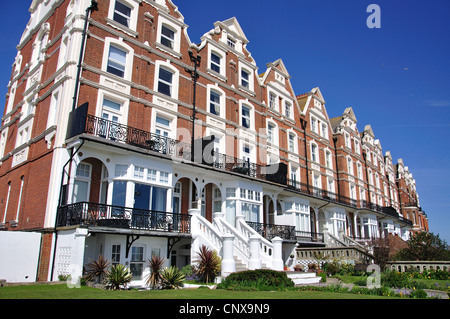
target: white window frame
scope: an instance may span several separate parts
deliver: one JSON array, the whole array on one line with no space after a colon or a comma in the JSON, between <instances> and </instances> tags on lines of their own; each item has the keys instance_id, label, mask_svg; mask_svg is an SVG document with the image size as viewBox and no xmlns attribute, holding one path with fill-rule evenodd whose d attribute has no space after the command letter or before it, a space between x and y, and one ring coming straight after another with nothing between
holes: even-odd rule
<instances>
[{"instance_id":1,"label":"white window frame","mask_svg":"<svg viewBox=\"0 0 450 319\"><path fill-rule=\"evenodd\" d=\"M161 97L167 98L171 98L176 100L178 99L179 89L179 70L172 66L169 62L163 61L156 61L155 68L154 89L154 91L158 93ZM173 76L172 79L171 94L172 95L168 96L158 91L159 83L159 77L160 69L163 68L171 72L172 72Z\"/></svg>"},{"instance_id":2,"label":"white window frame","mask_svg":"<svg viewBox=\"0 0 450 319\"><path fill-rule=\"evenodd\" d=\"M105 38L104 52L103 56L102 69L105 72L110 76L115 77L115 79L122 79L130 81L132 75L134 51L131 47L119 40L113 38ZM111 45L120 50L126 52L126 58L124 76L122 77L112 74L107 71L109 60L109 54Z\"/></svg>"},{"instance_id":3,"label":"white window frame","mask_svg":"<svg viewBox=\"0 0 450 319\"><path fill-rule=\"evenodd\" d=\"M310 146L311 156L311 160L316 163L320 163L319 151L319 147L317 143L313 142L312 141ZM313 147L315 147L316 151L316 152L313 151Z\"/></svg>"},{"instance_id":4,"label":"white window frame","mask_svg":"<svg viewBox=\"0 0 450 319\"><path fill-rule=\"evenodd\" d=\"M129 101L128 99L124 99L121 95L108 92L103 90L99 90L97 101L96 117L103 118L103 112L105 111L108 113L113 114L119 117L119 124L127 125L128 121L128 117ZM104 101L105 99L116 103L121 105L120 111L109 108L104 109Z\"/></svg>"},{"instance_id":5,"label":"white window frame","mask_svg":"<svg viewBox=\"0 0 450 319\"><path fill-rule=\"evenodd\" d=\"M333 169L333 165L332 154L330 150L329 149L325 149L325 166L330 169Z\"/></svg>"},{"instance_id":6,"label":"white window frame","mask_svg":"<svg viewBox=\"0 0 450 319\"><path fill-rule=\"evenodd\" d=\"M246 129L254 130L255 126L254 119L254 108L250 103L244 102L240 102L240 126ZM249 127L245 127L243 124L243 108L245 107L249 109L249 119L250 123Z\"/></svg>"},{"instance_id":7,"label":"white window frame","mask_svg":"<svg viewBox=\"0 0 450 319\"><path fill-rule=\"evenodd\" d=\"M293 131L288 129L287 134L288 150L293 153L295 154L299 154L297 153L298 149L298 141L297 134ZM291 141L291 136L293 136L293 141Z\"/></svg>"},{"instance_id":8,"label":"white window frame","mask_svg":"<svg viewBox=\"0 0 450 319\"><path fill-rule=\"evenodd\" d=\"M219 102L220 110L219 114L213 114L215 115L225 119L226 115L225 113L226 109L226 97L225 92L216 85L211 85L210 83L207 87L207 98L208 112L212 114L210 111L211 103L211 91L215 91L215 93L219 94Z\"/></svg>"},{"instance_id":9,"label":"white window frame","mask_svg":"<svg viewBox=\"0 0 450 319\"><path fill-rule=\"evenodd\" d=\"M273 145L279 146L279 135L278 130L279 132L278 125L273 121L269 120L268 119L266 124L267 130L267 142ZM271 126L273 127L273 131L272 132L269 130L269 126Z\"/></svg>"},{"instance_id":10,"label":"white window frame","mask_svg":"<svg viewBox=\"0 0 450 319\"><path fill-rule=\"evenodd\" d=\"M313 133L319 134L319 121L316 117L311 115L310 117L311 125L311 129L310 127L311 132L315 132Z\"/></svg>"},{"instance_id":11,"label":"white window frame","mask_svg":"<svg viewBox=\"0 0 450 319\"><path fill-rule=\"evenodd\" d=\"M180 49L181 40L182 28L185 25L181 22L167 14L159 10L160 15L158 17L157 35L156 46L160 50L178 58L181 58ZM175 32L174 35L174 44L173 49L166 46L161 43L162 29L163 25L171 29Z\"/></svg>"},{"instance_id":12,"label":"white window frame","mask_svg":"<svg viewBox=\"0 0 450 319\"><path fill-rule=\"evenodd\" d=\"M109 6L107 21L108 25L120 30L132 36L137 37L136 29L137 31L137 24L139 8L140 1L136 0L111 0ZM129 24L130 25L126 26L119 22L114 19L116 3L118 1L131 9L129 20Z\"/></svg>"},{"instance_id":13,"label":"white window frame","mask_svg":"<svg viewBox=\"0 0 450 319\"><path fill-rule=\"evenodd\" d=\"M254 94L254 69L241 62L239 62L239 68L238 72L239 78L239 88L248 93L250 93ZM246 72L249 76L248 81L248 86L247 88L244 84L243 86L243 81L242 72Z\"/></svg>"},{"instance_id":14,"label":"white window frame","mask_svg":"<svg viewBox=\"0 0 450 319\"><path fill-rule=\"evenodd\" d=\"M177 120L176 116L160 110L154 110L152 113L151 125L151 129L150 131L156 135L156 131L159 127L159 129L167 130L169 131L168 138L175 139L177 124ZM162 118L169 121L169 124L170 122L168 129L166 126L162 126L156 122L158 117Z\"/></svg>"}]
</instances>

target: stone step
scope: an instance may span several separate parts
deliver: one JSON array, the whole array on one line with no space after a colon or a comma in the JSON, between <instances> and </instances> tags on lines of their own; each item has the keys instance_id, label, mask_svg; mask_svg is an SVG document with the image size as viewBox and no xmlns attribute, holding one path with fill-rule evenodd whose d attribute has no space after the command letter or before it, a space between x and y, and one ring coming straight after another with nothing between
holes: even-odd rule
<instances>
[{"instance_id":1,"label":"stone step","mask_svg":"<svg viewBox=\"0 0 450 319\"><path fill-rule=\"evenodd\" d=\"M286 273L288 277L289 278L293 281L295 285L299 285L316 284L320 283L321 279L321 277L317 276L316 273L312 272L288 272L290 271L286 272Z\"/></svg>"}]
</instances>

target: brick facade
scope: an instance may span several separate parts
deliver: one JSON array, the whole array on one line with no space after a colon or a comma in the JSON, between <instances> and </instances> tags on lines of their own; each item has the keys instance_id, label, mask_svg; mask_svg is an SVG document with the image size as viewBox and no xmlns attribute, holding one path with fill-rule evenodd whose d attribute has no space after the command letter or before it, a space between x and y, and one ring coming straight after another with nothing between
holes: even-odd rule
<instances>
[{"instance_id":1,"label":"brick facade","mask_svg":"<svg viewBox=\"0 0 450 319\"><path fill-rule=\"evenodd\" d=\"M221 139L218 145L220 153L241 159L248 154L251 162L260 165L283 162L288 168L288 178L295 191L281 194L287 196L321 197L310 200L312 225L321 218L323 201L330 200L341 210L346 212L346 235L357 237L358 220L368 203L397 210L405 219L414 220L414 229L428 230L426 215L421 211L409 171L406 176L401 165L396 164L395 180L389 175L393 167L390 154L383 155L380 142L376 139L369 125L359 133L355 114L352 109L346 109L341 116L329 118L322 93L319 88L298 96L291 85L289 72L281 59L269 64L265 73L258 74L258 66L245 46L248 41L235 18L219 22L196 45L188 38L183 18L172 1L124 1L132 8L127 27L114 20L114 5L105 0L90 14L77 105L89 103L88 114L100 118L104 116L102 106L105 97L121 104L126 113L119 114L126 126L152 133L156 132L156 116L162 116L177 124L169 133L170 138L190 143L191 122L194 85L190 72L194 69L189 52L195 57L201 56L196 94L197 117L195 138L215 135ZM34 0L32 6L32 14L38 6L46 13L38 23L26 32L18 47L18 56L14 65L1 129L3 150L0 156L0 222L4 230L36 230L54 227L62 168L73 150L76 139L66 140L66 130L75 86L76 68L82 35L81 30L89 0L75 4L68 0L50 1L50 7L42 1ZM94 157L83 159L78 153L76 159L92 165L89 201L96 202L100 199L103 161ZM52 234L43 234L39 280L48 278ZM122 77L111 73L108 68L111 47L127 54ZM158 76L163 68L172 74L171 97L159 91ZM189 192L190 180L181 178L182 192L181 210L186 214L193 196ZM162 25L174 31L172 49L162 44ZM212 183L205 190L207 218L212 219ZM91 145L114 162L114 147ZM220 97L220 112L212 111L211 102L212 91ZM275 187L266 194L278 205L275 194L280 189L263 182L263 188ZM21 143L17 142L21 131L28 123L32 124ZM65 169L74 177L75 167L73 163ZM64 155L55 154L57 149L68 150ZM316 224L309 231L319 232ZM114 171L109 170L109 179L113 178ZM49 121L50 114L54 114L55 120ZM68 44L64 52L64 39ZM40 45L40 53L34 49Z\"/></svg>"}]
</instances>

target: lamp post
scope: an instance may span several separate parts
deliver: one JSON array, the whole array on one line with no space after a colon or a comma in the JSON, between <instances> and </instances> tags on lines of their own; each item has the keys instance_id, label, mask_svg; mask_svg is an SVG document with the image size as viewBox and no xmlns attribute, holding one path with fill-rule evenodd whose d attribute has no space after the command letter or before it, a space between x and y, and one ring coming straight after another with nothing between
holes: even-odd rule
<instances>
[{"instance_id":1,"label":"lamp post","mask_svg":"<svg viewBox=\"0 0 450 319\"><path fill-rule=\"evenodd\" d=\"M191 161L194 161L194 151L195 131L196 109L196 91L197 81L199 77L197 70L197 69L200 65L201 61L201 56L197 55L198 56L194 57L192 50L189 50L190 61L194 63L194 71L186 69L187 72L191 74L191 76L194 81L193 102L192 128L191 145Z\"/></svg>"}]
</instances>

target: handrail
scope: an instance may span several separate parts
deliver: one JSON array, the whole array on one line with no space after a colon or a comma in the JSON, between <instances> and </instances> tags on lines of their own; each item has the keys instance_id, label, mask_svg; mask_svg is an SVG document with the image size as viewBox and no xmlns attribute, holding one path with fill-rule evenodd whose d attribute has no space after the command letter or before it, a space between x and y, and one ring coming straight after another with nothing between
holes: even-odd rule
<instances>
[{"instance_id":1,"label":"handrail","mask_svg":"<svg viewBox=\"0 0 450 319\"><path fill-rule=\"evenodd\" d=\"M234 236L233 244L236 249L236 251L241 259L241 261L248 265L251 255L250 249L250 245L247 239L239 232L227 222L224 218L215 216L214 223L221 232L225 234L230 234Z\"/></svg>"},{"instance_id":2,"label":"handrail","mask_svg":"<svg viewBox=\"0 0 450 319\"><path fill-rule=\"evenodd\" d=\"M261 242L260 247L261 247L260 254L261 258L266 264L268 266L272 265L273 255L273 245L270 241L263 237L251 227L247 224L244 219L237 219L236 222L236 227L240 233L241 232L249 241L252 236L258 236L261 238Z\"/></svg>"}]
</instances>

